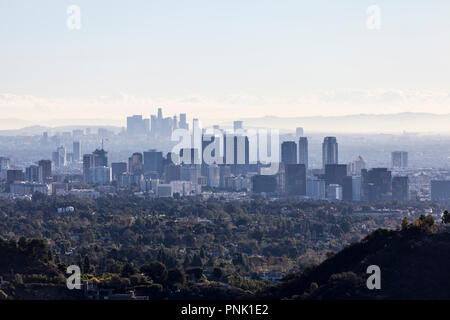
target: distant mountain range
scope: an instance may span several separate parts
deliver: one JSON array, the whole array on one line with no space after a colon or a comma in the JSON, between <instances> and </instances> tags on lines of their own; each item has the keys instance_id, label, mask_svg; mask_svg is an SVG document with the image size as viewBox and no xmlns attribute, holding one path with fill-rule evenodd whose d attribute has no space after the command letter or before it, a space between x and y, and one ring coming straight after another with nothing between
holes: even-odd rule
<instances>
[{"instance_id":1,"label":"distant mountain range","mask_svg":"<svg viewBox=\"0 0 450 320\"><path fill-rule=\"evenodd\" d=\"M303 127L305 131L314 132L348 132L355 133L359 132L363 133L376 132L401 132L405 131L412 132L450 132L450 114L415 113L407 112L406 113L388 114L361 114L337 116L325 116L295 117L289 118L273 116L269 116L257 118L248 118L238 119L244 121L245 126L250 127L263 127L284 129L295 130L296 127ZM231 125L231 122L223 124Z\"/></svg>"},{"instance_id":2,"label":"distant mountain range","mask_svg":"<svg viewBox=\"0 0 450 320\"><path fill-rule=\"evenodd\" d=\"M51 133L62 132L70 132L75 129L82 129L91 128L95 133L98 128L105 128L118 133L122 128L120 121L104 119L61 119L43 122L35 122L16 119L0 119L0 135L8 136L19 135L39 135L46 131Z\"/></svg>"},{"instance_id":3,"label":"distant mountain range","mask_svg":"<svg viewBox=\"0 0 450 320\"><path fill-rule=\"evenodd\" d=\"M296 127L303 127L306 132L338 132L361 133L399 133L404 131L411 132L450 133L450 114L443 114L419 113L405 112L407 113L387 114L361 114L337 116L282 117L274 116L269 116L253 118L237 118L236 120L243 120L245 127L275 128L294 131ZM0 119L0 135L21 135L40 134L45 131L57 132L68 131L79 128L88 128L108 127L112 130L117 131L124 127L125 121L106 119L60 119L50 120L43 122L36 122L17 119ZM227 127L232 127L232 121L216 122L212 120L204 121L204 125L210 125L218 123L222 126Z\"/></svg>"}]
</instances>

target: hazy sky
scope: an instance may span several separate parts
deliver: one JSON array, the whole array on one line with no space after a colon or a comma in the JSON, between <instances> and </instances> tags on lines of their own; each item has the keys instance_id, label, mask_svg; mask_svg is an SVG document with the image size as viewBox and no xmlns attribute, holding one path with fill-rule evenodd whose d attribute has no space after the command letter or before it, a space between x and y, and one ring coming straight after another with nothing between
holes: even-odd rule
<instances>
[{"instance_id":1,"label":"hazy sky","mask_svg":"<svg viewBox=\"0 0 450 320\"><path fill-rule=\"evenodd\" d=\"M287 116L330 115L361 113L392 113L410 111L419 112L450 113L450 1L380 0L376 1L354 0L303 1L297 0L188 0L141 0L114 1L108 0L38 0L0 0L0 118L24 118L35 120L58 118L92 118L123 119L126 115L155 113L157 106L162 106L167 114L186 112L192 117L224 119L270 115ZM377 4L381 11L381 30L371 30L366 27L367 7ZM81 10L81 30L69 30L66 23L69 15L66 11L69 5L78 5Z\"/></svg>"}]
</instances>

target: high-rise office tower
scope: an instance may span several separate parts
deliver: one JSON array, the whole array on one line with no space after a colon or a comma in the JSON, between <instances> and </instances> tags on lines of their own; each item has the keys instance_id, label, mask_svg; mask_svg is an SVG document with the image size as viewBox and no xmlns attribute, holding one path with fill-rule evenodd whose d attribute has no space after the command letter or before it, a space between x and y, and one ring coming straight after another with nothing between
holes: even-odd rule
<instances>
[{"instance_id":1,"label":"high-rise office tower","mask_svg":"<svg viewBox=\"0 0 450 320\"><path fill-rule=\"evenodd\" d=\"M30 165L32 166L27 167L25 171L25 179L26 181L35 182L39 182L40 180L40 175L41 177L40 170L41 170L39 166L35 165Z\"/></svg>"},{"instance_id":2,"label":"high-rise office tower","mask_svg":"<svg viewBox=\"0 0 450 320\"><path fill-rule=\"evenodd\" d=\"M59 166L61 167L66 165L66 151L65 147L61 146L59 147L58 147L56 151L58 152L59 160Z\"/></svg>"},{"instance_id":3,"label":"high-rise office tower","mask_svg":"<svg viewBox=\"0 0 450 320\"><path fill-rule=\"evenodd\" d=\"M80 161L81 159L81 149L80 142L78 141L74 141L73 144L73 161L76 162Z\"/></svg>"},{"instance_id":4,"label":"high-rise office tower","mask_svg":"<svg viewBox=\"0 0 450 320\"><path fill-rule=\"evenodd\" d=\"M352 201L361 201L361 176L352 176Z\"/></svg>"},{"instance_id":5,"label":"high-rise office tower","mask_svg":"<svg viewBox=\"0 0 450 320\"><path fill-rule=\"evenodd\" d=\"M13 182L16 181L23 181L23 171L18 169L9 169L11 170L7 170L7 182L8 184Z\"/></svg>"},{"instance_id":6,"label":"high-rise office tower","mask_svg":"<svg viewBox=\"0 0 450 320\"><path fill-rule=\"evenodd\" d=\"M326 183L327 185L332 184L337 184L342 185L344 177L348 176L347 175L347 165L341 164L327 164L325 167L325 177Z\"/></svg>"},{"instance_id":7,"label":"high-rise office tower","mask_svg":"<svg viewBox=\"0 0 450 320\"><path fill-rule=\"evenodd\" d=\"M38 162L38 166L42 169L40 171L42 176L41 177L40 182L44 182L49 180L49 179L52 175L52 170L51 166L52 164L51 160L41 160Z\"/></svg>"},{"instance_id":8,"label":"high-rise office tower","mask_svg":"<svg viewBox=\"0 0 450 320\"><path fill-rule=\"evenodd\" d=\"M281 144L281 162L285 164L297 164L297 146L295 142L293 141L286 141Z\"/></svg>"},{"instance_id":9,"label":"high-rise office tower","mask_svg":"<svg viewBox=\"0 0 450 320\"><path fill-rule=\"evenodd\" d=\"M125 162L118 162L114 163L111 163L112 177L113 180L118 180L118 176L122 174L127 172L127 163Z\"/></svg>"},{"instance_id":10,"label":"high-rise office tower","mask_svg":"<svg viewBox=\"0 0 450 320\"><path fill-rule=\"evenodd\" d=\"M298 138L303 137L304 133L304 131L302 127L297 127L296 130L296 138Z\"/></svg>"},{"instance_id":11,"label":"high-rise office tower","mask_svg":"<svg viewBox=\"0 0 450 320\"><path fill-rule=\"evenodd\" d=\"M128 164L128 168L130 173L134 175L143 173L143 157L141 153L135 152L130 158L129 156Z\"/></svg>"},{"instance_id":12,"label":"high-rise office tower","mask_svg":"<svg viewBox=\"0 0 450 320\"><path fill-rule=\"evenodd\" d=\"M208 167L208 185L211 187L219 187L220 183L220 168L218 165L214 164L209 166Z\"/></svg>"},{"instance_id":13,"label":"high-rise office tower","mask_svg":"<svg viewBox=\"0 0 450 320\"><path fill-rule=\"evenodd\" d=\"M276 192L277 188L277 181L276 176L272 175L254 175L252 178L252 191L255 193L272 193Z\"/></svg>"},{"instance_id":14,"label":"high-rise office tower","mask_svg":"<svg viewBox=\"0 0 450 320\"><path fill-rule=\"evenodd\" d=\"M330 201L341 201L342 199L343 193L342 186L337 184L329 184L326 189L327 199Z\"/></svg>"},{"instance_id":15,"label":"high-rise office tower","mask_svg":"<svg viewBox=\"0 0 450 320\"><path fill-rule=\"evenodd\" d=\"M345 201L349 202L353 201L353 177L351 176L344 176L342 180L342 200Z\"/></svg>"},{"instance_id":16,"label":"high-rise office tower","mask_svg":"<svg viewBox=\"0 0 450 320\"><path fill-rule=\"evenodd\" d=\"M308 139L305 137L301 137L299 138L298 151L299 156L298 159L299 160L298 163L300 164L304 164L307 170L308 168Z\"/></svg>"},{"instance_id":17,"label":"high-rise office tower","mask_svg":"<svg viewBox=\"0 0 450 320\"><path fill-rule=\"evenodd\" d=\"M199 165L191 164L189 165L184 165L180 166L180 180L186 181L190 181L196 184L198 183L198 180L201 175L201 168Z\"/></svg>"},{"instance_id":18,"label":"high-rise office tower","mask_svg":"<svg viewBox=\"0 0 450 320\"><path fill-rule=\"evenodd\" d=\"M407 176L397 176L392 179L392 198L393 200L397 200L401 202L407 202L409 199L409 180Z\"/></svg>"},{"instance_id":19,"label":"high-rise office tower","mask_svg":"<svg viewBox=\"0 0 450 320\"><path fill-rule=\"evenodd\" d=\"M159 177L160 176L162 175L163 171L163 153L157 151L153 149L143 153L144 157L144 165L143 163L144 174L157 173Z\"/></svg>"},{"instance_id":20,"label":"high-rise office tower","mask_svg":"<svg viewBox=\"0 0 450 320\"><path fill-rule=\"evenodd\" d=\"M158 118L160 121L163 117L162 112L162 108L158 108Z\"/></svg>"},{"instance_id":21,"label":"high-rise office tower","mask_svg":"<svg viewBox=\"0 0 450 320\"><path fill-rule=\"evenodd\" d=\"M316 176L313 177L308 179L307 180L307 196L311 198L312 199L318 200L322 200L326 198L326 185L325 180L321 179L320 179Z\"/></svg>"},{"instance_id":22,"label":"high-rise office tower","mask_svg":"<svg viewBox=\"0 0 450 320\"><path fill-rule=\"evenodd\" d=\"M338 145L336 137L325 137L324 141L322 145L322 153L323 167L324 169L327 164L338 164Z\"/></svg>"},{"instance_id":23,"label":"high-rise office tower","mask_svg":"<svg viewBox=\"0 0 450 320\"><path fill-rule=\"evenodd\" d=\"M92 153L94 156L94 167L106 167L108 166L108 162L107 153L104 149L97 149Z\"/></svg>"},{"instance_id":24,"label":"high-rise office tower","mask_svg":"<svg viewBox=\"0 0 450 320\"><path fill-rule=\"evenodd\" d=\"M92 154L86 154L84 155L83 156L83 179L85 183L89 183L91 179L90 178L90 169L94 167L94 155Z\"/></svg>"},{"instance_id":25,"label":"high-rise office tower","mask_svg":"<svg viewBox=\"0 0 450 320\"><path fill-rule=\"evenodd\" d=\"M293 196L299 196L306 195L306 168L304 164L285 164L285 190L288 195Z\"/></svg>"},{"instance_id":26,"label":"high-rise office tower","mask_svg":"<svg viewBox=\"0 0 450 320\"><path fill-rule=\"evenodd\" d=\"M392 163L392 167L395 168L407 168L408 166L408 152L402 151L393 151L391 155Z\"/></svg>"},{"instance_id":27,"label":"high-rise office tower","mask_svg":"<svg viewBox=\"0 0 450 320\"><path fill-rule=\"evenodd\" d=\"M180 166L170 163L164 167L164 171L165 183L170 183L171 181L175 181L180 180Z\"/></svg>"},{"instance_id":28,"label":"high-rise office tower","mask_svg":"<svg viewBox=\"0 0 450 320\"><path fill-rule=\"evenodd\" d=\"M179 128L188 130L189 128L189 126L187 122L186 115L187 114L184 113L180 114L179 121Z\"/></svg>"},{"instance_id":29,"label":"high-rise office tower","mask_svg":"<svg viewBox=\"0 0 450 320\"><path fill-rule=\"evenodd\" d=\"M386 168L374 168L370 170L364 169L361 172L361 187L362 195L361 193L362 200L373 202L383 200L388 200L390 194L392 190L392 177L391 172Z\"/></svg>"},{"instance_id":30,"label":"high-rise office tower","mask_svg":"<svg viewBox=\"0 0 450 320\"><path fill-rule=\"evenodd\" d=\"M178 127L178 120L176 115L174 115L172 121L172 130L176 130Z\"/></svg>"},{"instance_id":31,"label":"high-rise office tower","mask_svg":"<svg viewBox=\"0 0 450 320\"><path fill-rule=\"evenodd\" d=\"M233 123L233 127L234 131L236 131L240 129L243 129L243 121L234 121Z\"/></svg>"},{"instance_id":32,"label":"high-rise office tower","mask_svg":"<svg viewBox=\"0 0 450 320\"><path fill-rule=\"evenodd\" d=\"M101 184L101 185L110 183L111 181L111 168L109 167L102 166L98 166L89 169L90 173L90 182L94 184Z\"/></svg>"},{"instance_id":33,"label":"high-rise office tower","mask_svg":"<svg viewBox=\"0 0 450 320\"><path fill-rule=\"evenodd\" d=\"M358 156L354 161L349 164L349 169L352 175L360 175L362 169L366 169L367 167L366 163L362 157L360 156Z\"/></svg>"},{"instance_id":34,"label":"high-rise office tower","mask_svg":"<svg viewBox=\"0 0 450 320\"><path fill-rule=\"evenodd\" d=\"M143 120L142 115L132 115L134 116L127 117L127 133L131 135L140 135L147 134L149 129L149 121L148 119L144 119Z\"/></svg>"}]
</instances>

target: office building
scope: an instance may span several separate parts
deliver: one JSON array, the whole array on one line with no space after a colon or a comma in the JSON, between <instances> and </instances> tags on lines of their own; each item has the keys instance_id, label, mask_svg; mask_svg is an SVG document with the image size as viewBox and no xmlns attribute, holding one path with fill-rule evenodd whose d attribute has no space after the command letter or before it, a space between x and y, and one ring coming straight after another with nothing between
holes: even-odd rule
<instances>
[{"instance_id":1,"label":"office building","mask_svg":"<svg viewBox=\"0 0 450 320\"><path fill-rule=\"evenodd\" d=\"M295 142L293 141L286 141L281 144L281 162L287 165L288 164L297 164L297 146Z\"/></svg>"},{"instance_id":2,"label":"office building","mask_svg":"<svg viewBox=\"0 0 450 320\"><path fill-rule=\"evenodd\" d=\"M322 200L326 199L326 185L325 180L321 179L316 176L312 177L307 179L307 196L312 199L317 200Z\"/></svg>"},{"instance_id":3,"label":"office building","mask_svg":"<svg viewBox=\"0 0 450 320\"><path fill-rule=\"evenodd\" d=\"M129 156L128 163L128 169L129 171L132 175L143 174L143 157L142 153L134 152L130 158Z\"/></svg>"},{"instance_id":4,"label":"office building","mask_svg":"<svg viewBox=\"0 0 450 320\"><path fill-rule=\"evenodd\" d=\"M180 180L180 166L179 166L172 163L167 165L164 168L164 180L166 184L171 182L172 181Z\"/></svg>"},{"instance_id":5,"label":"office building","mask_svg":"<svg viewBox=\"0 0 450 320\"><path fill-rule=\"evenodd\" d=\"M127 163L125 162L118 162L114 163L111 163L112 179L116 181L117 181L119 175L120 175L127 172Z\"/></svg>"},{"instance_id":6,"label":"office building","mask_svg":"<svg viewBox=\"0 0 450 320\"><path fill-rule=\"evenodd\" d=\"M66 162L66 151L64 147L62 146L61 146L57 148L55 152L52 153L52 157L53 163L56 168L59 168L65 166Z\"/></svg>"},{"instance_id":7,"label":"office building","mask_svg":"<svg viewBox=\"0 0 450 320\"><path fill-rule=\"evenodd\" d=\"M81 145L79 141L74 141L73 144L73 161L76 162L80 161L81 159Z\"/></svg>"},{"instance_id":8,"label":"office building","mask_svg":"<svg viewBox=\"0 0 450 320\"><path fill-rule=\"evenodd\" d=\"M179 122L179 128L189 130L189 124L187 122L186 115L187 114L183 113L181 115L180 113Z\"/></svg>"},{"instance_id":9,"label":"office building","mask_svg":"<svg viewBox=\"0 0 450 320\"><path fill-rule=\"evenodd\" d=\"M389 201L392 197L392 181L391 172L386 168L374 168L370 170L364 169L361 172L361 186L362 195L361 193L362 200L371 202L384 201Z\"/></svg>"},{"instance_id":10,"label":"office building","mask_svg":"<svg viewBox=\"0 0 450 320\"><path fill-rule=\"evenodd\" d=\"M343 176L341 187L342 185L342 200L345 201L349 202L353 201L353 177L351 176L345 176L344 178Z\"/></svg>"},{"instance_id":11,"label":"office building","mask_svg":"<svg viewBox=\"0 0 450 320\"><path fill-rule=\"evenodd\" d=\"M39 181L42 182L49 182L52 176L52 164L51 160L41 160L38 162L38 166L41 168L40 171L42 176L41 177Z\"/></svg>"},{"instance_id":12,"label":"office building","mask_svg":"<svg viewBox=\"0 0 450 320\"><path fill-rule=\"evenodd\" d=\"M18 169L11 169L7 170L7 183L11 183L17 181L23 181L23 171Z\"/></svg>"},{"instance_id":13,"label":"office building","mask_svg":"<svg viewBox=\"0 0 450 320\"><path fill-rule=\"evenodd\" d=\"M407 168L408 166L408 152L402 151L393 151L391 155L392 164L392 168Z\"/></svg>"},{"instance_id":14,"label":"office building","mask_svg":"<svg viewBox=\"0 0 450 320\"><path fill-rule=\"evenodd\" d=\"M36 192L42 193L44 194L48 194L48 188L46 184L42 184L34 182L29 182L18 181L11 183L9 187L10 189L10 193L11 193L23 196L26 195L31 195Z\"/></svg>"},{"instance_id":15,"label":"office building","mask_svg":"<svg viewBox=\"0 0 450 320\"><path fill-rule=\"evenodd\" d=\"M431 183L431 200L434 201L441 203L450 203L450 180L432 180Z\"/></svg>"},{"instance_id":16,"label":"office building","mask_svg":"<svg viewBox=\"0 0 450 320\"><path fill-rule=\"evenodd\" d=\"M90 171L90 183L103 185L111 182L112 175L111 174L111 167L99 166L98 167L94 167L89 169Z\"/></svg>"},{"instance_id":17,"label":"office building","mask_svg":"<svg viewBox=\"0 0 450 320\"><path fill-rule=\"evenodd\" d=\"M42 177L42 173L39 171L42 170L39 166L35 165L34 165L27 167L25 170L25 180L31 182L40 182L40 177Z\"/></svg>"},{"instance_id":18,"label":"office building","mask_svg":"<svg viewBox=\"0 0 450 320\"><path fill-rule=\"evenodd\" d=\"M361 176L352 176L352 201L361 201Z\"/></svg>"},{"instance_id":19,"label":"office building","mask_svg":"<svg viewBox=\"0 0 450 320\"><path fill-rule=\"evenodd\" d=\"M307 170L308 168L308 139L305 137L301 137L299 138L298 149L298 163L300 164L304 164Z\"/></svg>"},{"instance_id":20,"label":"office building","mask_svg":"<svg viewBox=\"0 0 450 320\"><path fill-rule=\"evenodd\" d=\"M194 183L198 183L199 179L201 176L201 167L202 166L193 164L194 165L182 165L180 168L180 180L186 181L190 181Z\"/></svg>"},{"instance_id":21,"label":"office building","mask_svg":"<svg viewBox=\"0 0 450 320\"><path fill-rule=\"evenodd\" d=\"M144 158L144 162L143 167L144 174L156 173L158 177L162 176L163 172L163 153L157 151L153 149L143 153Z\"/></svg>"},{"instance_id":22,"label":"office building","mask_svg":"<svg viewBox=\"0 0 450 320\"><path fill-rule=\"evenodd\" d=\"M147 119L143 119L142 115L135 115L127 117L127 133L130 135L144 135L148 133L149 129L149 120Z\"/></svg>"},{"instance_id":23,"label":"office building","mask_svg":"<svg viewBox=\"0 0 450 320\"><path fill-rule=\"evenodd\" d=\"M233 127L235 133L238 130L243 129L243 121L235 121L233 123Z\"/></svg>"},{"instance_id":24,"label":"office building","mask_svg":"<svg viewBox=\"0 0 450 320\"><path fill-rule=\"evenodd\" d=\"M406 176L397 176L392 178L392 199L395 200L402 202L407 202L409 199L409 178Z\"/></svg>"},{"instance_id":25,"label":"office building","mask_svg":"<svg viewBox=\"0 0 450 320\"><path fill-rule=\"evenodd\" d=\"M353 175L361 175L361 170L363 169L367 169L367 167L366 163L362 157L360 156L358 156L354 161L349 164L349 170L352 176Z\"/></svg>"},{"instance_id":26,"label":"office building","mask_svg":"<svg viewBox=\"0 0 450 320\"><path fill-rule=\"evenodd\" d=\"M277 180L276 176L272 175L254 175L252 178L252 191L255 193L275 193L277 189Z\"/></svg>"},{"instance_id":27,"label":"office building","mask_svg":"<svg viewBox=\"0 0 450 320\"><path fill-rule=\"evenodd\" d=\"M208 166L208 185L211 187L216 188L220 186L220 167L217 165L213 164Z\"/></svg>"},{"instance_id":28,"label":"office building","mask_svg":"<svg viewBox=\"0 0 450 320\"><path fill-rule=\"evenodd\" d=\"M322 145L322 158L323 167L324 169L327 164L338 164L338 146L337 139L334 137L325 137L324 141Z\"/></svg>"},{"instance_id":29,"label":"office building","mask_svg":"<svg viewBox=\"0 0 450 320\"><path fill-rule=\"evenodd\" d=\"M85 183L89 183L90 179L90 168L93 168L94 166L94 155L92 154L86 154L84 155L83 156L83 179Z\"/></svg>"},{"instance_id":30,"label":"office building","mask_svg":"<svg viewBox=\"0 0 450 320\"><path fill-rule=\"evenodd\" d=\"M304 164L285 164L285 192L290 196L306 196L306 168Z\"/></svg>"},{"instance_id":31,"label":"office building","mask_svg":"<svg viewBox=\"0 0 450 320\"><path fill-rule=\"evenodd\" d=\"M337 184L342 185L344 177L347 176L347 165L341 164L327 164L325 167L325 177L326 183L327 185L332 184Z\"/></svg>"},{"instance_id":32,"label":"office building","mask_svg":"<svg viewBox=\"0 0 450 320\"><path fill-rule=\"evenodd\" d=\"M94 167L106 167L108 166L108 162L107 153L104 149L97 149L92 153L94 157Z\"/></svg>"},{"instance_id":33,"label":"office building","mask_svg":"<svg viewBox=\"0 0 450 320\"><path fill-rule=\"evenodd\" d=\"M327 196L327 200L332 201L341 201L342 199L342 186L337 184L332 184L328 185L326 190Z\"/></svg>"}]
</instances>

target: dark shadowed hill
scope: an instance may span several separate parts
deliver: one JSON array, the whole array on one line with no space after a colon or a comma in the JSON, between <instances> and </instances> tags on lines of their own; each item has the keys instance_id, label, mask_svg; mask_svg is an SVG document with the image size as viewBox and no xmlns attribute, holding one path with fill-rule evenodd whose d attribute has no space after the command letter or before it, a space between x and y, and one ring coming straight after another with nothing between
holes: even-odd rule
<instances>
[{"instance_id":1,"label":"dark shadowed hill","mask_svg":"<svg viewBox=\"0 0 450 320\"><path fill-rule=\"evenodd\" d=\"M433 233L420 227L411 225L400 231L377 230L360 242L352 245L329 258L319 265L311 268L300 274L293 274L288 276L279 284L266 292L266 298L275 299L285 298L302 299L444 299L450 299L450 233ZM369 290L365 284L370 275L365 272L370 265L378 265L381 270L381 290Z\"/></svg>"}]
</instances>

